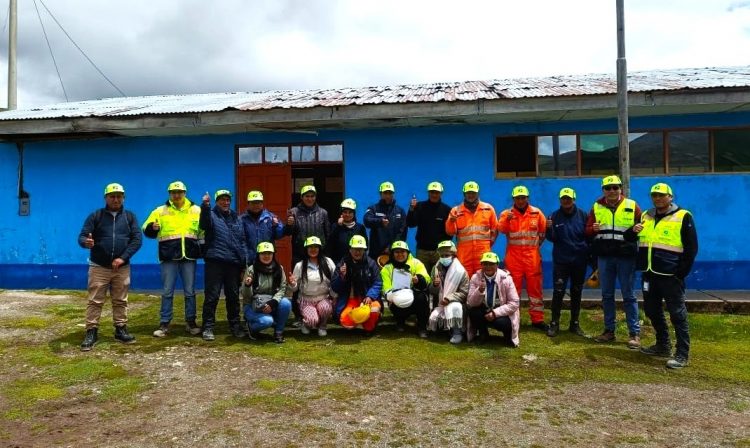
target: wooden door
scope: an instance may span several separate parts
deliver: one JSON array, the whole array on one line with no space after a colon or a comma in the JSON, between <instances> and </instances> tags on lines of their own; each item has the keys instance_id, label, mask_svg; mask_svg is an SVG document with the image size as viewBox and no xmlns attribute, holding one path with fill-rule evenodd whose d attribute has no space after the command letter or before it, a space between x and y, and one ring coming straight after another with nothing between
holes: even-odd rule
<instances>
[{"instance_id":1,"label":"wooden door","mask_svg":"<svg viewBox=\"0 0 750 448\"><path fill-rule=\"evenodd\" d=\"M267 164L238 165L237 172L237 210L243 212L247 209L246 197L248 192L252 190L258 190L262 192L264 197L264 206L279 217L280 222L285 223L291 195L291 165L287 163L265 163ZM288 270L291 263L291 244L289 236L275 242L277 260Z\"/></svg>"}]
</instances>

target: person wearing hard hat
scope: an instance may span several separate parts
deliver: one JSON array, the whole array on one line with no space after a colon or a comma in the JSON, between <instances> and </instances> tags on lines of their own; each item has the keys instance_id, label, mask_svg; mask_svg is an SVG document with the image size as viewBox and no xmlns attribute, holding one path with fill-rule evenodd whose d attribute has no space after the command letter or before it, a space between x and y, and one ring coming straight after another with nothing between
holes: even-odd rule
<instances>
[{"instance_id":1,"label":"person wearing hard hat","mask_svg":"<svg viewBox=\"0 0 750 448\"><path fill-rule=\"evenodd\" d=\"M246 265L250 265L254 263L257 255L256 250L257 245L262 242L268 242L273 243L284 236L284 225L275 214L264 207L264 197L262 192L257 190L248 191L247 198L247 210L242 214L241 219L245 235L247 259L246 260Z\"/></svg>"},{"instance_id":2,"label":"person wearing hard hat","mask_svg":"<svg viewBox=\"0 0 750 448\"><path fill-rule=\"evenodd\" d=\"M331 288L331 281L336 268L335 263L329 258L322 254L322 241L316 236L310 236L305 240L306 257L295 265L293 272L289 279L289 284L292 292L299 292L299 304L302 320L301 333L307 335L311 329L317 329L319 337L325 337L327 333L327 324L332 314L334 297Z\"/></svg>"},{"instance_id":3,"label":"person wearing hard hat","mask_svg":"<svg viewBox=\"0 0 750 448\"><path fill-rule=\"evenodd\" d=\"M598 257L598 269L602 292L602 303L604 314L604 330L594 341L603 343L615 341L616 317L615 292L615 281L619 282L623 299L623 307L625 311L629 335L627 346L636 350L640 348L640 330L638 306L633 287L637 247L636 241L626 241L625 233L641 220L641 211L636 202L624 196L622 189L622 182L617 175L603 177L601 184L603 195L594 204L589 214L586 226L586 236L593 238L592 253Z\"/></svg>"},{"instance_id":4,"label":"person wearing hard hat","mask_svg":"<svg viewBox=\"0 0 750 448\"><path fill-rule=\"evenodd\" d=\"M417 245L416 258L421 260L429 273L438 261L439 255L437 249L437 244L442 241L450 239L445 230L445 224L451 209L448 205L442 202L443 184L434 180L427 185L428 200L417 202L416 195L412 198L407 216L407 227L412 228L416 227L416 241Z\"/></svg>"},{"instance_id":5,"label":"person wearing hard hat","mask_svg":"<svg viewBox=\"0 0 750 448\"><path fill-rule=\"evenodd\" d=\"M261 242L256 247L257 256L254 262L246 268L240 291L243 302L243 312L247 326L250 339L255 340L259 338L262 330L270 327L274 327L274 339L277 344L285 341L283 331L291 310L291 300L285 296L287 285L287 280L284 268L275 258L275 246L269 242Z\"/></svg>"},{"instance_id":6,"label":"person wearing hard hat","mask_svg":"<svg viewBox=\"0 0 750 448\"><path fill-rule=\"evenodd\" d=\"M469 341L478 336L477 342L483 343L489 339L489 327L494 328L502 333L506 344L514 348L519 346L520 310L520 300L514 283L509 272L499 268L500 259L494 252L486 252L481 258L482 269L474 274L471 279L467 302L469 309L469 327L467 333Z\"/></svg>"},{"instance_id":7,"label":"person wearing hard hat","mask_svg":"<svg viewBox=\"0 0 750 448\"><path fill-rule=\"evenodd\" d=\"M398 240L405 241L407 237L406 214L404 210L397 204L394 197L395 189L394 185L390 182L384 182L379 185L380 201L367 208L363 220L366 227L370 229L370 242L369 253L370 257L376 260L383 255L383 261L388 259L387 255L391 244Z\"/></svg>"},{"instance_id":8,"label":"person wearing hard hat","mask_svg":"<svg viewBox=\"0 0 750 448\"><path fill-rule=\"evenodd\" d=\"M479 261L483 253L490 251L497 237L497 216L493 206L479 200L479 185L473 181L464 183L463 190L464 199L463 203L452 208L445 226L446 233L450 236L457 236L457 258L470 276L481 268Z\"/></svg>"},{"instance_id":9,"label":"person wearing hard hat","mask_svg":"<svg viewBox=\"0 0 750 448\"><path fill-rule=\"evenodd\" d=\"M224 292L227 318L232 336L240 338L245 335L240 322L239 279L245 267L247 258L245 236L241 220L235 211L231 209L232 192L222 189L214 193L215 206L211 209L208 191L202 198L199 226L204 230L206 238L205 265L205 298L202 311L202 338L207 341L214 341L215 314L222 288Z\"/></svg>"},{"instance_id":10,"label":"person wearing hard hat","mask_svg":"<svg viewBox=\"0 0 750 448\"><path fill-rule=\"evenodd\" d=\"M173 300L174 290L178 275L182 281L185 298L185 313L186 331L192 335L200 334L201 330L196 323L196 301L195 288L196 260L202 256L200 243L203 239L203 232L199 226L201 208L186 197L186 185L180 181L174 181L168 185L169 198L165 204L154 209L141 227L146 237L157 239L163 289L161 300L159 328L152 333L156 337L165 337L169 331L169 326L173 316Z\"/></svg>"},{"instance_id":11,"label":"person wearing hard hat","mask_svg":"<svg viewBox=\"0 0 750 448\"><path fill-rule=\"evenodd\" d=\"M645 312L655 330L656 343L649 347L643 347L639 350L644 354L671 358L666 363L667 368L678 369L687 366L689 356L690 340L685 297L685 278L690 274L698 249L698 240L692 213L673 203L673 193L671 187L664 183L656 183L649 192L654 206L643 214L641 222L633 226L633 233L637 234L639 249L637 259L637 269L642 271L642 286ZM667 324L664 317L662 301L666 302L666 306L675 331L676 351L673 357Z\"/></svg>"},{"instance_id":12,"label":"person wearing hard hat","mask_svg":"<svg viewBox=\"0 0 750 448\"><path fill-rule=\"evenodd\" d=\"M427 293L427 286L430 282L430 278L424 265L419 259L413 257L406 242L402 241L395 241L391 246L389 263L384 266L380 272L383 284L382 289L383 296L396 320L396 329L400 332L405 331L406 319L412 315L416 316L416 327L419 337L427 338L427 325L429 314L429 303Z\"/></svg>"},{"instance_id":13,"label":"person wearing hard hat","mask_svg":"<svg viewBox=\"0 0 750 448\"><path fill-rule=\"evenodd\" d=\"M352 329L361 324L367 335L373 334L380 317L383 305L381 300L382 280L379 267L375 261L366 255L367 243L365 238L359 235L354 235L350 241L350 252L336 266L331 286L337 297L334 314L338 319L342 327Z\"/></svg>"},{"instance_id":14,"label":"person wearing hard hat","mask_svg":"<svg viewBox=\"0 0 750 448\"><path fill-rule=\"evenodd\" d=\"M104 301L109 290L112 303L113 322L115 327L114 339L123 343L133 343L136 339L127 330L127 303L130 280L130 259L142 246L142 238L137 219L134 213L124 208L125 191L122 185L117 183L109 183L104 190L105 206L91 213L84 222L77 241L82 248L89 249L88 291L84 340L81 345L81 351L90 351L98 340L98 327Z\"/></svg>"},{"instance_id":15,"label":"person wearing hard hat","mask_svg":"<svg viewBox=\"0 0 750 448\"><path fill-rule=\"evenodd\" d=\"M544 320L544 308L542 286L542 269L540 247L544 241L546 229L546 218L540 209L531 205L528 200L529 196L529 189L521 184L512 189L513 206L503 211L498 219L498 232L506 235L507 241L505 260L505 266L512 276L518 295L521 296L521 290L524 280L529 301L529 312L532 326L546 332L548 327Z\"/></svg>"},{"instance_id":16,"label":"person wearing hard hat","mask_svg":"<svg viewBox=\"0 0 750 448\"><path fill-rule=\"evenodd\" d=\"M349 252L349 242L354 235L359 235L367 239L366 229L364 225L356 221L356 202L350 198L346 198L341 203L341 212L337 222L332 225L332 229L327 244L326 251L333 261L336 263L340 262Z\"/></svg>"},{"instance_id":17,"label":"person wearing hard hat","mask_svg":"<svg viewBox=\"0 0 750 448\"><path fill-rule=\"evenodd\" d=\"M560 190L559 195L560 208L551 214L547 222L546 239L553 243L552 257L553 261L553 282L552 315L547 335L554 338L559 332L562 304L568 282L570 283L570 316L569 331L580 336L585 336L579 325L579 319L582 291L585 278L589 253L589 245L585 233L587 213L576 206L576 192L571 188L565 187Z\"/></svg>"},{"instance_id":18,"label":"person wearing hard hat","mask_svg":"<svg viewBox=\"0 0 750 448\"><path fill-rule=\"evenodd\" d=\"M469 277L461 262L456 258L457 248L451 240L445 240L438 243L438 252L440 257L432 271L432 281L429 288L430 293L437 298L437 304L429 318L429 327L432 332L450 331L450 343L459 345L463 340L463 331L465 327L465 307L469 286Z\"/></svg>"}]
</instances>

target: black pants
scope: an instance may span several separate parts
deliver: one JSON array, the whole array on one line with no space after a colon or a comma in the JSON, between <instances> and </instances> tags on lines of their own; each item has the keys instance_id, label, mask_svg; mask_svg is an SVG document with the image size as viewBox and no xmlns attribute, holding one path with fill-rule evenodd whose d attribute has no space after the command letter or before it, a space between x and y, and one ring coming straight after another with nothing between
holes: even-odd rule
<instances>
[{"instance_id":1,"label":"black pants","mask_svg":"<svg viewBox=\"0 0 750 448\"><path fill-rule=\"evenodd\" d=\"M553 292L551 314L552 314L551 321L559 323L563 301L568 283L570 283L570 298L571 316L570 320L571 324L578 322L580 311L582 290L587 267L586 261L578 263L554 263L553 268Z\"/></svg>"},{"instance_id":2,"label":"black pants","mask_svg":"<svg viewBox=\"0 0 750 448\"><path fill-rule=\"evenodd\" d=\"M473 327L479 331L480 337L487 337L489 334L489 328L492 327L503 334L505 342L510 345L514 345L512 341L512 322L508 316L503 316L495 318L491 323L487 321L484 316L491 310L484 304L482 306L469 308L469 318L471 321Z\"/></svg>"},{"instance_id":3,"label":"black pants","mask_svg":"<svg viewBox=\"0 0 750 448\"><path fill-rule=\"evenodd\" d=\"M408 308L401 308L391 304L389 306L390 311L395 317L397 325L403 326L407 318L412 315L416 315L417 325L417 330L422 331L426 330L429 317L429 308L428 295L424 292L418 291L414 291L414 301Z\"/></svg>"},{"instance_id":4,"label":"black pants","mask_svg":"<svg viewBox=\"0 0 750 448\"><path fill-rule=\"evenodd\" d=\"M231 327L239 327L240 319L239 293L240 275L244 271L243 266L214 260L205 260L205 298L202 313L203 325L204 329L213 329L215 324L215 314L222 288L223 287L226 300L227 319Z\"/></svg>"},{"instance_id":5,"label":"black pants","mask_svg":"<svg viewBox=\"0 0 750 448\"><path fill-rule=\"evenodd\" d=\"M688 359L690 344L689 328L685 300L685 291L684 282L675 276L662 276L644 272L642 276L642 282L645 314L650 320L656 334L656 342L659 346L671 348L670 338L663 310L662 298L665 302L675 332L676 342L676 356Z\"/></svg>"}]
</instances>

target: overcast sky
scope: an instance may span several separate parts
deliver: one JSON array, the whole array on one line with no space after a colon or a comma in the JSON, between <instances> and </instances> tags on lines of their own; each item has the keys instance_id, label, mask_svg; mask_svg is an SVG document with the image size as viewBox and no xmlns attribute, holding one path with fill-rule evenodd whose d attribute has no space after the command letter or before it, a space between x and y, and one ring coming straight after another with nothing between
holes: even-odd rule
<instances>
[{"instance_id":1,"label":"overcast sky","mask_svg":"<svg viewBox=\"0 0 750 448\"><path fill-rule=\"evenodd\" d=\"M616 29L615 0L424 1L408 0L349 1L321 0L199 0L43 0L65 29L110 79L129 96L163 94L327 88L593 73L615 73ZM750 54L750 1L722 0L625 0L628 71L674 68L747 65ZM18 105L22 108L65 101L32 0L19 2ZM70 101L119 96L73 46L40 3L36 0ZM7 104L7 19L0 40L0 106ZM7 0L0 0L0 20L7 16Z\"/></svg>"}]
</instances>

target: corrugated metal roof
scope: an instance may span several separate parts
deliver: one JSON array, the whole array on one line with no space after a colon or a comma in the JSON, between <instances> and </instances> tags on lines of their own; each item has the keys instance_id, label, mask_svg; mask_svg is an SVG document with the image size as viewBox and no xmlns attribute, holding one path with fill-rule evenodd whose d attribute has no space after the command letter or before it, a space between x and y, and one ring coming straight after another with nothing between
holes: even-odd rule
<instances>
[{"instance_id":1,"label":"corrugated metal roof","mask_svg":"<svg viewBox=\"0 0 750 448\"><path fill-rule=\"evenodd\" d=\"M602 95L616 93L616 77L610 74L587 75L458 82L334 89L203 94L146 96L102 99L58 104L24 110L0 112L0 121L39 119L99 117L126 117L152 115L213 112L228 110L251 111L274 109L304 109L316 107L329 107L363 105L449 102L460 101ZM719 88L750 87L750 66L632 72L628 77L629 92L665 91Z\"/></svg>"}]
</instances>

